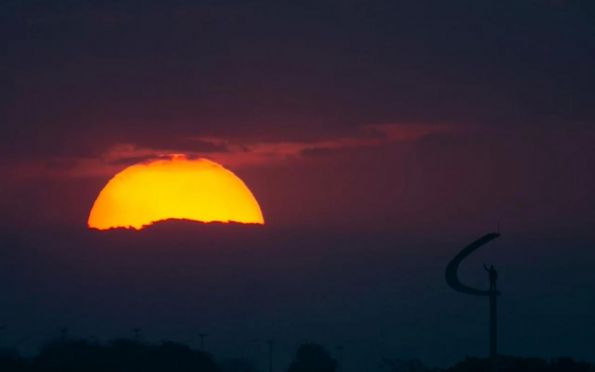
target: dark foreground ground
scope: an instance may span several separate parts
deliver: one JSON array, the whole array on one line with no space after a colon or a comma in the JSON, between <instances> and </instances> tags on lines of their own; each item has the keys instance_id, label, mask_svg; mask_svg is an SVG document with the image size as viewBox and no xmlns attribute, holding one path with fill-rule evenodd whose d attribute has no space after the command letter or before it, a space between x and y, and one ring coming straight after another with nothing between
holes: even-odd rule
<instances>
[{"instance_id":1,"label":"dark foreground ground","mask_svg":"<svg viewBox=\"0 0 595 372\"><path fill-rule=\"evenodd\" d=\"M5 372L19 371L23 372L44 371L68 372L83 371L87 372L128 371L150 372L155 371L235 372L281 371L294 372L333 372L352 371L348 365L342 366L340 361L333 358L323 346L313 343L304 343L298 347L289 366L271 366L269 359L265 362L246 359L220 358L207 352L193 349L183 344L165 341L159 344L151 344L128 339L119 339L106 343L99 343L82 340L63 339L47 343L35 357L25 358L10 350L2 350L0 357L0 371ZM525 358L509 356L502 356L498 362L498 371L557 372L595 372L595 365L583 362L578 362L569 358L557 358L549 360L537 358ZM378 371L393 372L493 372L489 360L480 358L468 358L447 369L427 367L420 360L386 359L378 362Z\"/></svg>"}]
</instances>

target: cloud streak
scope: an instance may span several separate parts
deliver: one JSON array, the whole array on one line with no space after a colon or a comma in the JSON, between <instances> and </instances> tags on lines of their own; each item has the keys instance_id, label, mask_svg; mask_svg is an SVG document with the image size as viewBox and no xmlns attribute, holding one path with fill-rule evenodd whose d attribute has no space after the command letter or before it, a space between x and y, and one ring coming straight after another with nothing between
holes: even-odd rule
<instances>
[{"instance_id":1,"label":"cloud streak","mask_svg":"<svg viewBox=\"0 0 595 372\"><path fill-rule=\"evenodd\" d=\"M71 161L69 169L64 169L66 175L78 177L87 177L113 174L123 167L149 159L167 156L174 154L183 154L189 157L205 157L227 166L234 167L269 165L291 160L296 160L311 156L330 156L333 152L375 147L389 144L414 142L429 136L458 132L462 130L449 125L427 124L390 124L365 125L357 132L352 135L328 139L305 141L257 141L249 142L218 137L192 137L183 139L171 147L145 147L132 144L117 144L96 158L85 158Z\"/></svg>"}]
</instances>

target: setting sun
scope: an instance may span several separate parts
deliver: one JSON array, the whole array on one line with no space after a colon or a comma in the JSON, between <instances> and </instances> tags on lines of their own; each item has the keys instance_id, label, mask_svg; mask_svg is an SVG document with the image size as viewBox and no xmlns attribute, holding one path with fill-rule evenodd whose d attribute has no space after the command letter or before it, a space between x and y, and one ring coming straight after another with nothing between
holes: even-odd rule
<instances>
[{"instance_id":1,"label":"setting sun","mask_svg":"<svg viewBox=\"0 0 595 372\"><path fill-rule=\"evenodd\" d=\"M264 224L264 220L258 203L244 182L234 174L220 165L207 159L188 159L183 156L175 156L170 158L154 160L133 165L116 174L99 193L90 212L88 223L88 227L102 230L119 227L140 229L155 222L171 219L184 219L202 222L230 222Z\"/></svg>"}]
</instances>

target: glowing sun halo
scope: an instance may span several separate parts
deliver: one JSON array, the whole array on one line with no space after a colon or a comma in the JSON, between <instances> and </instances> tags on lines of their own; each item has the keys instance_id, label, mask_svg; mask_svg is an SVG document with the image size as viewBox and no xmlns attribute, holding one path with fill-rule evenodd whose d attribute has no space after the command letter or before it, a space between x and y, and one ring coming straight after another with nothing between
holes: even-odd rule
<instances>
[{"instance_id":1,"label":"glowing sun halo","mask_svg":"<svg viewBox=\"0 0 595 372\"><path fill-rule=\"evenodd\" d=\"M242 180L219 164L206 159L189 159L183 156L174 156L170 158L154 160L129 166L114 176L99 193L90 212L88 223L88 227L102 230L120 227L140 229L155 222L170 219L184 219L202 222L230 222L264 224L263 216L257 201Z\"/></svg>"}]
</instances>

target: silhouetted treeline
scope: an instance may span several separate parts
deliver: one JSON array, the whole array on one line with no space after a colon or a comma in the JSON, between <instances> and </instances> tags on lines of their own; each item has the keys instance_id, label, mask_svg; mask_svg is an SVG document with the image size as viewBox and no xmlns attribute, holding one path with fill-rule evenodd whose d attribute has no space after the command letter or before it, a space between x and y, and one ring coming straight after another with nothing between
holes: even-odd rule
<instances>
[{"instance_id":1,"label":"silhouetted treeline","mask_svg":"<svg viewBox=\"0 0 595 372\"><path fill-rule=\"evenodd\" d=\"M298 349L294 359L289 367L288 372L335 372L337 368L337 363L329 354L323 346L312 343L307 343L300 346Z\"/></svg>"},{"instance_id":2,"label":"silhouetted treeline","mask_svg":"<svg viewBox=\"0 0 595 372\"><path fill-rule=\"evenodd\" d=\"M568 358L559 358L548 360L537 358L527 358L507 356L500 356L497 364L499 372L595 372L595 366L585 362L578 362ZM493 372L491 361L486 358L467 358L449 368L445 369L427 367L420 361L416 359L408 360L397 359L384 361L385 369L390 372Z\"/></svg>"},{"instance_id":3,"label":"silhouetted treeline","mask_svg":"<svg viewBox=\"0 0 595 372\"><path fill-rule=\"evenodd\" d=\"M7 350L0 350L0 372L158 372L264 372L254 362L240 358L219 360L209 353L193 349L183 344L172 342L163 342L159 344L152 344L126 339L118 339L105 344L83 340L63 340L51 342L45 345L35 357L25 358ZM338 363L323 346L313 343L305 343L298 347L289 366L277 366L274 371L299 372L358 372L347 366L340 367ZM585 362L578 362L568 358L559 358L550 360L502 356L498 360L499 372L595 372L595 366ZM468 358L447 369L426 367L420 360L384 359L381 370L388 372L492 372L489 359Z\"/></svg>"},{"instance_id":4,"label":"silhouetted treeline","mask_svg":"<svg viewBox=\"0 0 595 372\"><path fill-rule=\"evenodd\" d=\"M502 372L591 372L595 372L595 366L585 362L578 362L568 358L561 358L553 359L548 361L540 358L525 358L504 356L499 358L498 363L498 370ZM468 358L463 361L448 369L447 372L492 372L488 359L472 358Z\"/></svg>"},{"instance_id":5,"label":"silhouetted treeline","mask_svg":"<svg viewBox=\"0 0 595 372\"><path fill-rule=\"evenodd\" d=\"M210 354L192 349L188 346L168 341L158 345L147 344L125 339L119 339L105 345L81 340L73 340L52 342L43 347L39 354L32 359L26 359L5 353L0 359L0 371L73 372L139 371L150 372L164 371L181 372L220 372L221 369Z\"/></svg>"}]
</instances>

